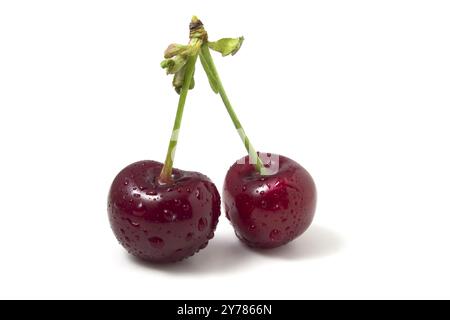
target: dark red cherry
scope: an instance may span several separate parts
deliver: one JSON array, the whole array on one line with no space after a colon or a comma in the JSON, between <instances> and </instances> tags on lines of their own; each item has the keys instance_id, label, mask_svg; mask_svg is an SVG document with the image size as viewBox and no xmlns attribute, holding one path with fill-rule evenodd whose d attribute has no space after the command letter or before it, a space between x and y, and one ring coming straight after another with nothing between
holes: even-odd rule
<instances>
[{"instance_id":1,"label":"dark red cherry","mask_svg":"<svg viewBox=\"0 0 450 320\"><path fill-rule=\"evenodd\" d=\"M228 171L224 184L223 199L227 217L231 222L239 239L249 246L259 248L272 248L280 246L298 237L309 227L313 220L316 204L316 190L314 182L310 175L304 168L294 161L286 157L273 154L266 154L264 163L266 163L271 174L263 176L255 170L255 166L249 163L249 156L245 157L235 163Z\"/></svg>"},{"instance_id":2,"label":"dark red cherry","mask_svg":"<svg viewBox=\"0 0 450 320\"><path fill-rule=\"evenodd\" d=\"M128 166L117 175L112 184L108 198L108 211L110 223L113 231L118 240L131 255L153 262L174 262L190 256L207 246L209 240L213 238L220 214L220 196L214 184L204 174L173 169L173 182L169 184L161 184L158 180L163 164L153 161L141 161Z\"/></svg>"}]
</instances>

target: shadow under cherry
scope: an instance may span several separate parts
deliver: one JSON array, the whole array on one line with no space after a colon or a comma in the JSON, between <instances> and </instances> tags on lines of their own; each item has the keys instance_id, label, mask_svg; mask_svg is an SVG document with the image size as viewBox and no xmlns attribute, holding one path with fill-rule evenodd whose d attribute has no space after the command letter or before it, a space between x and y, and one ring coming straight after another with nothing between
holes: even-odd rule
<instances>
[{"instance_id":1,"label":"shadow under cherry","mask_svg":"<svg viewBox=\"0 0 450 320\"><path fill-rule=\"evenodd\" d=\"M278 248L270 249L261 249L247 248L251 251L270 258L278 258L288 260L300 260L324 258L330 256L339 252L343 246L343 239L334 231L330 229L316 225L312 225L303 235L294 241Z\"/></svg>"},{"instance_id":2,"label":"shadow under cherry","mask_svg":"<svg viewBox=\"0 0 450 320\"><path fill-rule=\"evenodd\" d=\"M299 261L303 260L325 258L339 252L343 245L343 240L337 233L330 229L314 225L298 239L288 244L278 248L265 250L249 248L242 243L235 237L217 237L212 240L209 245L194 256L176 263L166 264L157 264L144 261L127 254L129 260L139 267L176 275L192 274L201 275L222 274L235 271L247 267L253 263L261 263L261 258L279 259L293 261Z\"/></svg>"},{"instance_id":3,"label":"shadow under cherry","mask_svg":"<svg viewBox=\"0 0 450 320\"><path fill-rule=\"evenodd\" d=\"M221 237L216 237L210 241L209 245L194 256L175 263L163 264L157 264L144 261L130 255L127 255L132 262L141 267L148 268L167 273L176 274L221 274L241 268L246 264L251 262L252 258L246 250L243 250L242 244L237 239Z\"/></svg>"}]
</instances>

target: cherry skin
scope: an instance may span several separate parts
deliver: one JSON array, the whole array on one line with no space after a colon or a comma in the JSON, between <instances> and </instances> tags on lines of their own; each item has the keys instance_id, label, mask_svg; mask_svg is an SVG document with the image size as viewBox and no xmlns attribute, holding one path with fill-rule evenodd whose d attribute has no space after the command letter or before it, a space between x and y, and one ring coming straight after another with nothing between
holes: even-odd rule
<instances>
[{"instance_id":1,"label":"cherry skin","mask_svg":"<svg viewBox=\"0 0 450 320\"><path fill-rule=\"evenodd\" d=\"M169 184L161 184L158 179L163 165L158 162L145 160L129 165L120 172L113 181L108 198L108 213L111 226L116 237L129 253L139 258L152 262L173 262L181 260L194 254L207 246L209 240L213 238L220 214L220 196L214 184L204 174L173 169L173 181Z\"/></svg>"},{"instance_id":2,"label":"cherry skin","mask_svg":"<svg viewBox=\"0 0 450 320\"><path fill-rule=\"evenodd\" d=\"M304 233L311 224L313 219L316 205L316 190L314 182L310 175L304 168L294 161L286 157L273 154L267 154L267 168L273 173L263 176L257 172L254 165L249 164L249 156L245 157L236 162L229 170L226 176L223 193L223 199L227 218L231 221L238 238L250 247L266 249L281 246L291 241Z\"/></svg>"}]
</instances>

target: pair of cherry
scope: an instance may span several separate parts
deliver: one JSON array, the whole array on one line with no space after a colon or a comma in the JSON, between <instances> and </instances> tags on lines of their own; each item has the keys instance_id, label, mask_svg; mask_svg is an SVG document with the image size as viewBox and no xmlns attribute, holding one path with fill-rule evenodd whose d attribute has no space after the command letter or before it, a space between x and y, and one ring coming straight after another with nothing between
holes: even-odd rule
<instances>
[{"instance_id":1,"label":"pair of cherry","mask_svg":"<svg viewBox=\"0 0 450 320\"><path fill-rule=\"evenodd\" d=\"M311 224L314 214L316 202L316 189L312 178L304 168L294 161L281 155L257 153L252 146L231 106L210 54L210 49L220 52L224 55L235 54L241 46L243 38L226 38L211 43L201 21L193 17L190 27L190 41L188 45L172 44L167 48L162 66L170 74L174 74L173 84L180 97L171 140L169 146L165 164L149 160L137 162L126 167L114 179L108 197L108 212L112 230L121 244L133 255L152 262L172 262L181 260L194 254L205 247L213 237L219 220L221 205L220 195L214 183L206 176L200 173L179 170L172 167L184 106L188 91L194 87L193 76L198 56L214 92L220 94L226 108L247 149L248 155L233 164L226 175L223 191L223 200L226 216L231 222L239 239L249 246L259 248L273 248L283 245L301 235Z\"/></svg>"}]
</instances>

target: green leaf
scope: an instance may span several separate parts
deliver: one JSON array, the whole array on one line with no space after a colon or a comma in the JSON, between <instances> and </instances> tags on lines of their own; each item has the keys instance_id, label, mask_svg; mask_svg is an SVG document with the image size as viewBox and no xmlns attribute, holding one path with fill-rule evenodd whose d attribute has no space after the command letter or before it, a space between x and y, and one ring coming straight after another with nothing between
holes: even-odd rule
<instances>
[{"instance_id":1,"label":"green leaf","mask_svg":"<svg viewBox=\"0 0 450 320\"><path fill-rule=\"evenodd\" d=\"M187 57L183 55L178 55L173 58L169 59L167 59L161 62L161 67L167 70L167 74L175 74L184 67L187 61Z\"/></svg>"},{"instance_id":2,"label":"green leaf","mask_svg":"<svg viewBox=\"0 0 450 320\"><path fill-rule=\"evenodd\" d=\"M187 47L186 45L176 44L170 44L164 53L164 58L168 59L173 57L181 53L187 49Z\"/></svg>"},{"instance_id":3,"label":"green leaf","mask_svg":"<svg viewBox=\"0 0 450 320\"><path fill-rule=\"evenodd\" d=\"M176 92L179 94L180 94L183 86L184 85L186 68L184 65L177 73L175 73L172 83ZM193 74L189 88L191 90L195 87L195 83L194 76Z\"/></svg>"},{"instance_id":4,"label":"green leaf","mask_svg":"<svg viewBox=\"0 0 450 320\"><path fill-rule=\"evenodd\" d=\"M214 42L208 42L208 44L209 48L215 51L222 53L222 56L235 55L239 50L244 40L244 37L240 37L238 38L224 38Z\"/></svg>"}]
</instances>

